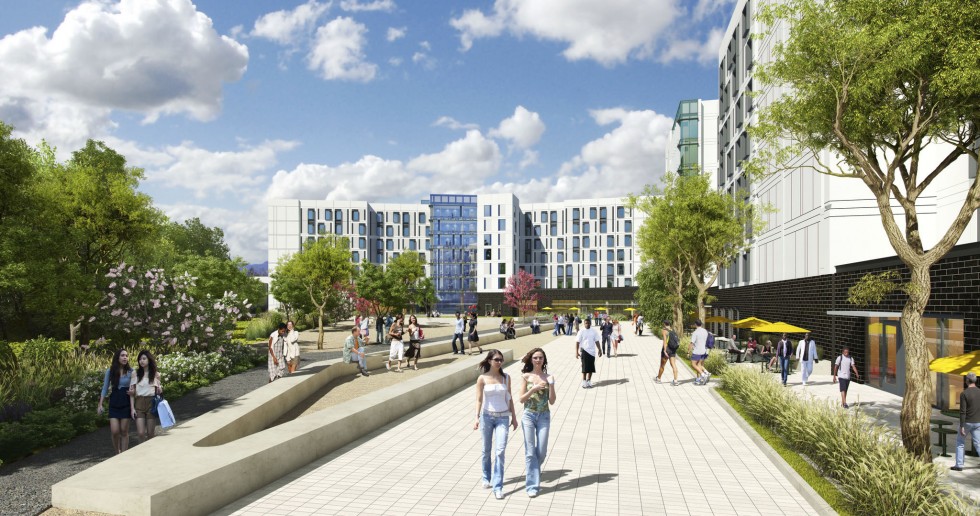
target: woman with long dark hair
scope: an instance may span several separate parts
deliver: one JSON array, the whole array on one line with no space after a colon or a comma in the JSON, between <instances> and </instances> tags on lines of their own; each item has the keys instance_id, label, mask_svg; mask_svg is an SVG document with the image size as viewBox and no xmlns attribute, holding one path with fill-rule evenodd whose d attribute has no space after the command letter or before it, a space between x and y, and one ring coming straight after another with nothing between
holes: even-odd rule
<instances>
[{"instance_id":1,"label":"woman with long dark hair","mask_svg":"<svg viewBox=\"0 0 980 516\"><path fill-rule=\"evenodd\" d=\"M550 406L555 403L556 397L555 378L548 374L546 353L540 348L533 348L523 358L521 390L519 398L524 407L522 418L522 427L524 435L526 462L526 492L530 498L536 497L540 488L540 477L541 465L547 453L548 438L550 429Z\"/></svg>"},{"instance_id":2,"label":"woman with long dark hair","mask_svg":"<svg viewBox=\"0 0 980 516\"><path fill-rule=\"evenodd\" d=\"M474 345L477 346L478 350L477 354L482 354L482 348L479 344L479 336L477 330L478 319L477 316L477 312L474 310L471 314L469 322L468 339L470 343L470 351Z\"/></svg>"},{"instance_id":3,"label":"woman with long dark hair","mask_svg":"<svg viewBox=\"0 0 980 516\"><path fill-rule=\"evenodd\" d=\"M404 330L402 325L403 319L403 314L398 314L391 326L388 332L388 336L390 340L389 357L385 364L387 370L391 371L391 362L396 361L396 372L401 372L401 362L404 357L404 351L403 338Z\"/></svg>"},{"instance_id":4,"label":"woman with long dark hair","mask_svg":"<svg viewBox=\"0 0 980 516\"><path fill-rule=\"evenodd\" d=\"M502 370L504 356L499 350L494 349L489 351L485 359L480 362L479 367L481 374L476 382L477 414L473 429L482 431L483 444L482 455L482 484L484 488L492 488L496 499L502 499L503 478L505 454L510 425L516 431L517 421L511 390L510 379Z\"/></svg>"},{"instance_id":5,"label":"woman with long dark hair","mask_svg":"<svg viewBox=\"0 0 980 516\"><path fill-rule=\"evenodd\" d=\"M103 401L108 395L109 401L109 419L112 443L117 454L127 450L129 443L129 429L130 421L136 417L132 398L129 393L132 369L130 365L128 352L124 349L119 349L113 356L111 364L105 373L103 385L98 404L97 413L101 415L103 411Z\"/></svg>"},{"instance_id":6,"label":"woman with long dark hair","mask_svg":"<svg viewBox=\"0 0 980 516\"><path fill-rule=\"evenodd\" d=\"M162 393L161 375L158 371L155 360L151 352L147 350L141 350L138 356L138 368L131 373L130 392L134 397L134 405L137 433L141 443L154 437L154 418L150 412L152 407L154 397Z\"/></svg>"},{"instance_id":7,"label":"woman with long dark hair","mask_svg":"<svg viewBox=\"0 0 980 516\"><path fill-rule=\"evenodd\" d=\"M405 354L406 362L406 366L412 365L412 359L414 358L413 370L418 370L418 361L421 355L421 341L420 334L421 328L417 320L417 318L414 314L409 317L408 329L409 339L409 345Z\"/></svg>"}]
</instances>

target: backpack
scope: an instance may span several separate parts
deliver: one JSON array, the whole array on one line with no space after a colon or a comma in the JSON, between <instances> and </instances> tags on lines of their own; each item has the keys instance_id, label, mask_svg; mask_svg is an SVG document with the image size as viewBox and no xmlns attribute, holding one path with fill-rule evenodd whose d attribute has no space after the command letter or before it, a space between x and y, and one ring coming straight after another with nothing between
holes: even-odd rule
<instances>
[{"instance_id":1,"label":"backpack","mask_svg":"<svg viewBox=\"0 0 980 516\"><path fill-rule=\"evenodd\" d=\"M679 347L679 340L677 334L671 329L668 336L668 349L671 353L676 352Z\"/></svg>"},{"instance_id":2,"label":"backpack","mask_svg":"<svg viewBox=\"0 0 980 516\"><path fill-rule=\"evenodd\" d=\"M709 332L708 335L706 342L706 348L709 349L714 349L715 345L715 338L714 334Z\"/></svg>"}]
</instances>

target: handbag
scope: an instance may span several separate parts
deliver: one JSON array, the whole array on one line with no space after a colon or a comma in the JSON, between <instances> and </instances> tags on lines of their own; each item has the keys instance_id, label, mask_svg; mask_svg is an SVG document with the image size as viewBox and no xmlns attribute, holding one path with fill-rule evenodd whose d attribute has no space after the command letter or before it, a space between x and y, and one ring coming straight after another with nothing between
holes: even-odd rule
<instances>
[{"instance_id":1,"label":"handbag","mask_svg":"<svg viewBox=\"0 0 980 516\"><path fill-rule=\"evenodd\" d=\"M173 412L167 400L161 400L158 404L158 410L160 426L165 429L175 426L176 422Z\"/></svg>"},{"instance_id":2,"label":"handbag","mask_svg":"<svg viewBox=\"0 0 980 516\"><path fill-rule=\"evenodd\" d=\"M151 415L158 416L158 408L159 404L163 401L163 396L158 394L153 397L150 412Z\"/></svg>"}]
</instances>

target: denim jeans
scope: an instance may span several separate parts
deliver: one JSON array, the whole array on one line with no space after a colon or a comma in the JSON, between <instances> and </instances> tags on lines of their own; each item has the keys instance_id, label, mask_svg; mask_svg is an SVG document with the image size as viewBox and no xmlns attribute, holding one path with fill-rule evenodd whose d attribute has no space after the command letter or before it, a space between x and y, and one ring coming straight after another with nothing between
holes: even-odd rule
<instances>
[{"instance_id":1,"label":"denim jeans","mask_svg":"<svg viewBox=\"0 0 980 516\"><path fill-rule=\"evenodd\" d=\"M540 489L540 477L541 465L547 454L548 438L550 427L550 412L535 412L524 410L522 417L522 427L524 436L526 467L526 492L535 494Z\"/></svg>"},{"instance_id":2,"label":"denim jeans","mask_svg":"<svg viewBox=\"0 0 980 516\"><path fill-rule=\"evenodd\" d=\"M483 440L482 467L482 480L490 483L494 492L502 491L505 455L505 451L508 439L510 416L492 416L483 412L480 423ZM494 458L492 472L490 465Z\"/></svg>"},{"instance_id":3,"label":"denim jeans","mask_svg":"<svg viewBox=\"0 0 980 516\"><path fill-rule=\"evenodd\" d=\"M351 351L350 358L352 363L357 363L361 369L366 369L366 357L364 353L359 354Z\"/></svg>"},{"instance_id":4,"label":"denim jeans","mask_svg":"<svg viewBox=\"0 0 980 516\"><path fill-rule=\"evenodd\" d=\"M456 341L459 340L459 345L458 352L465 352L464 342L462 333L454 333L452 344L453 352L456 353L457 351Z\"/></svg>"},{"instance_id":5,"label":"denim jeans","mask_svg":"<svg viewBox=\"0 0 980 516\"><path fill-rule=\"evenodd\" d=\"M611 334L607 335L608 334L603 334L601 344L603 352L607 357L611 355L611 347L612 339Z\"/></svg>"},{"instance_id":6,"label":"denim jeans","mask_svg":"<svg viewBox=\"0 0 980 516\"><path fill-rule=\"evenodd\" d=\"M957 443L955 459L955 465L961 468L964 464L965 446L966 435L965 437L961 432L957 432ZM980 423L965 423L964 426L968 435L972 437L973 445L974 450L980 450Z\"/></svg>"},{"instance_id":7,"label":"denim jeans","mask_svg":"<svg viewBox=\"0 0 980 516\"><path fill-rule=\"evenodd\" d=\"M780 364L781 374L781 379L784 386L787 382L787 379L789 371L790 358L787 356L779 356L778 359Z\"/></svg>"}]
</instances>

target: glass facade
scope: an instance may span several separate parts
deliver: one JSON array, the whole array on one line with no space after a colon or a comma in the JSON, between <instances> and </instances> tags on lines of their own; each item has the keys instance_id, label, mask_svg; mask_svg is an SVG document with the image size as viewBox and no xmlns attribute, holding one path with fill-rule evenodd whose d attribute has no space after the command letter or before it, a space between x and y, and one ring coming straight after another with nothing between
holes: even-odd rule
<instances>
[{"instance_id":1,"label":"glass facade","mask_svg":"<svg viewBox=\"0 0 980 516\"><path fill-rule=\"evenodd\" d=\"M452 195L430 194L431 262L432 277L438 299L435 309L443 313L452 313L456 311L466 311L469 306L477 304L477 279L476 274L477 258L477 200L475 195ZM490 206L485 206L485 210L489 210Z\"/></svg>"},{"instance_id":2,"label":"glass facade","mask_svg":"<svg viewBox=\"0 0 980 516\"><path fill-rule=\"evenodd\" d=\"M699 133L698 120L699 100L686 100L679 103L678 110L675 116L675 124L679 126L680 132L678 147L680 162L677 172L680 176L695 172L699 163Z\"/></svg>"}]
</instances>

